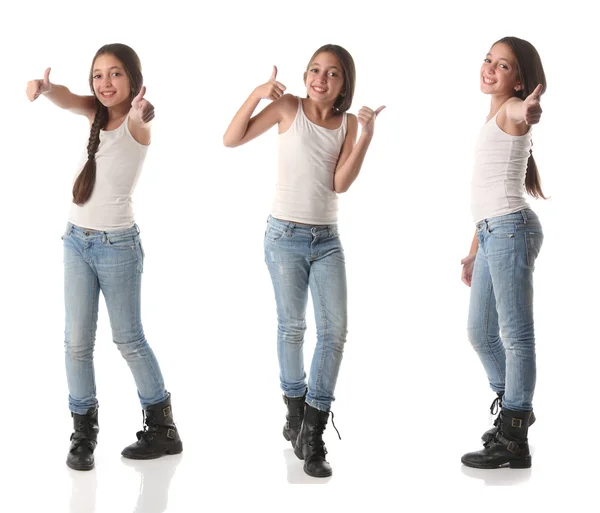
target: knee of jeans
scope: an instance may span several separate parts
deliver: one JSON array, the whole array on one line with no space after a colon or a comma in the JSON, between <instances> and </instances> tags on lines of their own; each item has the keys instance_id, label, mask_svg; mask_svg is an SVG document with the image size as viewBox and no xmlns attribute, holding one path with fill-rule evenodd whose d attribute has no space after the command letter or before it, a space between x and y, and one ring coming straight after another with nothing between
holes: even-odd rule
<instances>
[{"instance_id":1,"label":"knee of jeans","mask_svg":"<svg viewBox=\"0 0 600 513\"><path fill-rule=\"evenodd\" d=\"M306 324L294 324L286 323L278 325L279 335L280 339L285 343L294 344L302 344L306 328Z\"/></svg>"},{"instance_id":2,"label":"knee of jeans","mask_svg":"<svg viewBox=\"0 0 600 513\"><path fill-rule=\"evenodd\" d=\"M469 341L475 350L486 345L487 341L487 335L482 327L468 327L467 332Z\"/></svg>"},{"instance_id":3,"label":"knee of jeans","mask_svg":"<svg viewBox=\"0 0 600 513\"><path fill-rule=\"evenodd\" d=\"M342 351L347 339L347 330L345 327L331 326L326 327L318 330L318 336L323 339L326 344L335 348Z\"/></svg>"},{"instance_id":4,"label":"knee of jeans","mask_svg":"<svg viewBox=\"0 0 600 513\"><path fill-rule=\"evenodd\" d=\"M134 358L143 354L148 345L143 332L135 337L129 338L121 338L113 337L113 342L114 342L124 358Z\"/></svg>"},{"instance_id":5,"label":"knee of jeans","mask_svg":"<svg viewBox=\"0 0 600 513\"><path fill-rule=\"evenodd\" d=\"M506 352L511 352L518 356L526 356L530 355L535 352L535 342L533 337L521 338L507 336L502 341Z\"/></svg>"},{"instance_id":6,"label":"knee of jeans","mask_svg":"<svg viewBox=\"0 0 600 513\"><path fill-rule=\"evenodd\" d=\"M92 357L94 349L94 342L93 338L84 336L76 337L71 336L66 338L64 344L65 352L70 358L80 360L90 360Z\"/></svg>"}]
</instances>

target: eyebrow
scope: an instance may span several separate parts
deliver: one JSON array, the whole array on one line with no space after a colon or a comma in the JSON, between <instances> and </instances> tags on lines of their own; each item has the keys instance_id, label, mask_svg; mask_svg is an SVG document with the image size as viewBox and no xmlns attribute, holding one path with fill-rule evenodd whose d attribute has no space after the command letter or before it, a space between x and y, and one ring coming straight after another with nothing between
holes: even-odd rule
<instances>
[{"instance_id":1,"label":"eyebrow","mask_svg":"<svg viewBox=\"0 0 600 513\"><path fill-rule=\"evenodd\" d=\"M113 66L109 68L109 70L116 69L123 69L119 66ZM103 71L97 68L92 71L94 72L101 71Z\"/></svg>"},{"instance_id":2,"label":"eyebrow","mask_svg":"<svg viewBox=\"0 0 600 513\"><path fill-rule=\"evenodd\" d=\"M320 64L316 62L314 62L310 65L313 66L320 66ZM330 66L329 69L334 69L338 70L340 69L336 66Z\"/></svg>"},{"instance_id":3,"label":"eyebrow","mask_svg":"<svg viewBox=\"0 0 600 513\"><path fill-rule=\"evenodd\" d=\"M511 62L507 59L502 57L498 57L499 60L503 60L509 63ZM485 56L488 57L492 57L492 55L493 54L489 53Z\"/></svg>"}]
</instances>

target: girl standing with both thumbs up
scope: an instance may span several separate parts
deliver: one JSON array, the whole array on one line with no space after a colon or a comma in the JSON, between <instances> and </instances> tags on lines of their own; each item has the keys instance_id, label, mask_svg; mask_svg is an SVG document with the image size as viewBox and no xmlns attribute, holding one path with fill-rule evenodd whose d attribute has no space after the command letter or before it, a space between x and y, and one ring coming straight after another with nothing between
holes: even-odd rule
<instances>
[{"instance_id":1,"label":"girl standing with both thumbs up","mask_svg":"<svg viewBox=\"0 0 600 513\"><path fill-rule=\"evenodd\" d=\"M109 44L100 48L93 59L89 82L93 95L81 96L71 93L66 87L53 84L49 80L50 69L46 70L44 79L29 81L27 88L27 96L32 102L42 94L59 107L87 117L91 124L87 150L75 178L69 222L63 238L64 246L66 324L65 333L65 356L70 408L75 425L66 464L74 470L91 470L94 466L94 453L99 429L93 357L100 290L105 297L114 341L128 364L135 380L145 417L145 426L137 435L137 441L124 449L121 455L134 459L150 459L182 452L182 445L172 417L170 395L165 389L163 378L157 361L145 338L141 322L140 297L144 255L138 228L133 219L132 196L150 143L151 121L154 117L154 108L144 97L145 91L139 58L132 48L122 44Z\"/></svg>"},{"instance_id":2,"label":"girl standing with both thumbs up","mask_svg":"<svg viewBox=\"0 0 600 513\"><path fill-rule=\"evenodd\" d=\"M542 112L539 99L546 89L546 79L539 54L529 42L513 37L506 37L494 44L484 60L480 77L481 91L492 96L490 113L477 142L475 167L472 184L472 211L476 229L469 255L463 261L462 279L471 289L468 329L469 338L485 369L491 388L498 395L490 410L501 409L493 428L483 435L484 449L462 456L463 465L478 468L496 468L507 465L513 468L529 468L531 464L528 442L528 428L534 421L532 405L536 376L536 365L533 310L533 274L535 261L542 246L543 234L539 219L528 205L526 194L545 199L536 165L532 155L532 125L538 123Z\"/></svg>"},{"instance_id":3,"label":"girl standing with both thumbs up","mask_svg":"<svg viewBox=\"0 0 600 513\"><path fill-rule=\"evenodd\" d=\"M297 456L305 461L303 471L314 477L326 477L332 474L322 437L332 402L347 332L347 295L344 254L337 229L337 194L348 190L358 175L373 135L375 118L384 107L374 110L362 107L357 117L346 112L351 106L355 84L355 66L351 56L342 46L326 45L317 50L310 60L304 75L306 98L284 94L285 88L276 78L276 67L268 82L256 88L235 115L223 137L225 146L234 147L248 142L278 123L279 154L278 177L275 196L265 235L265 258L274 287L278 319L278 351L281 386L288 412L283 434L291 443ZM303 358L306 306L310 288L317 326L317 341L307 386ZM274 100L263 111L252 116L261 99ZM359 123L363 130L356 142Z\"/></svg>"}]
</instances>

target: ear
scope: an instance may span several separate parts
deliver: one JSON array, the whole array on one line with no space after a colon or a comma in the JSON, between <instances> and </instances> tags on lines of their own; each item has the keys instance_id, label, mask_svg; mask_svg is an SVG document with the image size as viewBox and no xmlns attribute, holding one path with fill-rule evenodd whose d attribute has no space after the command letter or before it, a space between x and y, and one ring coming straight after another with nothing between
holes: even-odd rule
<instances>
[{"instance_id":1,"label":"ear","mask_svg":"<svg viewBox=\"0 0 600 513\"><path fill-rule=\"evenodd\" d=\"M523 85L519 82L518 84L517 82L517 86L516 84L514 89L517 91L520 91L524 89Z\"/></svg>"},{"instance_id":2,"label":"ear","mask_svg":"<svg viewBox=\"0 0 600 513\"><path fill-rule=\"evenodd\" d=\"M304 72L303 75L303 82L306 83L307 76L307 72Z\"/></svg>"}]
</instances>

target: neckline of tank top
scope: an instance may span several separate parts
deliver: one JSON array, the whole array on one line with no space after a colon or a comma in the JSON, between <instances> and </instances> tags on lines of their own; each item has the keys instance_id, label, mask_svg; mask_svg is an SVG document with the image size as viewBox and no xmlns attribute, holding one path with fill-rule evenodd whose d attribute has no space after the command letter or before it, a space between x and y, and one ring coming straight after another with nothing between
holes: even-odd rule
<instances>
[{"instance_id":1,"label":"neckline of tank top","mask_svg":"<svg viewBox=\"0 0 600 513\"><path fill-rule=\"evenodd\" d=\"M521 135L513 135L506 132L501 128L499 127L497 123L494 123L495 127L503 134L509 137L524 137L530 134L532 130L532 125L530 125L526 133ZM501 109L500 109L495 115L484 123L484 126L488 125L490 122L496 119Z\"/></svg>"},{"instance_id":2,"label":"neckline of tank top","mask_svg":"<svg viewBox=\"0 0 600 513\"><path fill-rule=\"evenodd\" d=\"M125 123L128 121L129 117L129 113L128 113L125 118L123 122L117 127L111 130L109 130L101 129L101 133L108 134L115 133L121 129L124 128Z\"/></svg>"},{"instance_id":3,"label":"neckline of tank top","mask_svg":"<svg viewBox=\"0 0 600 513\"><path fill-rule=\"evenodd\" d=\"M342 113L342 119L340 125L336 128L330 128L324 127L310 120L304 111L302 103L302 98L298 97L297 97L299 104L299 110L307 121L313 125L324 130L331 131L329 132L334 132L342 129L342 128L346 114L347 113Z\"/></svg>"}]
</instances>

